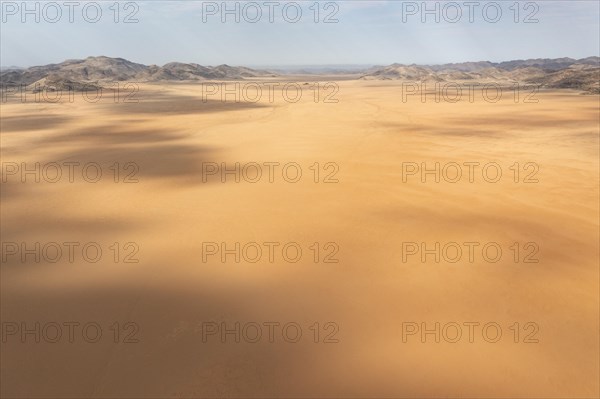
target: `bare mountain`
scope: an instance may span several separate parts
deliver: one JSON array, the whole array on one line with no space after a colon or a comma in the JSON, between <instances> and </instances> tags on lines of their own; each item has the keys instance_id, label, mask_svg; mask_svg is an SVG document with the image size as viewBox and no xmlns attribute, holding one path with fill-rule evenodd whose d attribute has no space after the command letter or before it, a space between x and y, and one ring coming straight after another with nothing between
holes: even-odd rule
<instances>
[{"instance_id":1,"label":"bare mountain","mask_svg":"<svg viewBox=\"0 0 600 399\"><path fill-rule=\"evenodd\" d=\"M243 67L234 67L226 65L222 65L215 67L207 67L196 64L190 64L175 62L167 64L161 67L154 65L149 66L131 62L125 59L100 56L101 57L89 57L83 60L68 60L58 64L52 64L17 70L13 69L0 72L0 81L3 86L10 86L21 85L38 87L51 86L59 88L71 88L76 89L94 84L100 85L117 81L154 82L161 81L217 80L233 80L263 76L273 76L270 72L255 70Z\"/></svg>"},{"instance_id":2,"label":"bare mountain","mask_svg":"<svg viewBox=\"0 0 600 399\"><path fill-rule=\"evenodd\" d=\"M596 94L600 94L600 68L583 64L576 64L567 68L553 72L548 73L542 76L526 78L526 82L548 88L562 88L582 90Z\"/></svg>"},{"instance_id":3,"label":"bare mountain","mask_svg":"<svg viewBox=\"0 0 600 399\"><path fill-rule=\"evenodd\" d=\"M152 81L180 81L204 79L210 74L210 69L197 64L189 64L176 62L172 62L164 65L162 68L154 65L149 67L147 71L147 75L145 78Z\"/></svg>"},{"instance_id":4,"label":"bare mountain","mask_svg":"<svg viewBox=\"0 0 600 399\"><path fill-rule=\"evenodd\" d=\"M579 64L595 66L600 66L600 57L590 57L578 60L570 58L548 59L539 59L519 60L503 62L496 65L503 70L512 70L525 67L533 67L548 71L556 71L570 67Z\"/></svg>"},{"instance_id":5,"label":"bare mountain","mask_svg":"<svg viewBox=\"0 0 600 399\"><path fill-rule=\"evenodd\" d=\"M264 76L273 76L273 73L264 71L256 70L244 67L234 67L227 65L221 65L214 67L209 66L207 67L192 63L188 64L176 62L166 64L162 67L152 66L148 69L146 79L152 81L170 81L175 80L179 81L194 80L234 80Z\"/></svg>"},{"instance_id":6,"label":"bare mountain","mask_svg":"<svg viewBox=\"0 0 600 399\"><path fill-rule=\"evenodd\" d=\"M416 81L425 81L438 79L434 71L429 68L415 65L410 65L392 64L392 65L373 70L369 73L363 76L364 79L381 79L385 80L392 79Z\"/></svg>"},{"instance_id":7,"label":"bare mountain","mask_svg":"<svg viewBox=\"0 0 600 399\"><path fill-rule=\"evenodd\" d=\"M138 64L124 59L100 56L87 58L83 60L68 60L61 63L20 69L8 69L0 72L0 83L2 87L20 85L25 85L36 91L46 87L61 89L82 90L86 88L102 86L119 81L151 82L174 81L239 80L260 77L278 76L272 72L228 65L204 66L193 63L172 62L162 66ZM363 70L360 79L371 80L400 80L414 82L455 82L512 84L517 83L537 85L547 88L569 88L595 93L599 93L600 58L595 56L577 60L571 58L518 60L495 63L486 61L436 65L412 65L394 64L387 66L377 66Z\"/></svg>"},{"instance_id":8,"label":"bare mountain","mask_svg":"<svg viewBox=\"0 0 600 399\"><path fill-rule=\"evenodd\" d=\"M567 88L580 90L592 93L599 93L600 71L600 57L590 57L578 60L569 58L517 60L498 63L493 63L488 61L438 65L427 65L423 66L395 64L370 68L364 72L360 79L371 80L403 80L413 82L454 82L487 83L491 82L510 85L517 83L528 85L535 85L547 88Z\"/></svg>"},{"instance_id":9,"label":"bare mountain","mask_svg":"<svg viewBox=\"0 0 600 399\"><path fill-rule=\"evenodd\" d=\"M439 71L448 70L464 72L474 72L479 71L497 66L491 62L485 61L480 62L475 62L455 63L439 65L433 65L427 66L431 69L435 71Z\"/></svg>"},{"instance_id":10,"label":"bare mountain","mask_svg":"<svg viewBox=\"0 0 600 399\"><path fill-rule=\"evenodd\" d=\"M52 81L94 82L103 81L118 81L129 80L144 73L147 68L145 65L133 63L124 59L119 58L99 57L89 57L84 60L68 60L58 64L51 64L43 66L36 66L21 70L12 70L0 73L0 80L3 85L19 84L30 85L43 79L48 79Z\"/></svg>"}]
</instances>

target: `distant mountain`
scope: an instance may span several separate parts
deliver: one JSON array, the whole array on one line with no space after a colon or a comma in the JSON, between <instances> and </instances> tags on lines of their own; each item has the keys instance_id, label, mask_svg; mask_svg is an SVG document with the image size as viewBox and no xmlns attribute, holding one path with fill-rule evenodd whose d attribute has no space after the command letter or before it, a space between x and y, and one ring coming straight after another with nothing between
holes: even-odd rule
<instances>
[{"instance_id":1,"label":"distant mountain","mask_svg":"<svg viewBox=\"0 0 600 399\"><path fill-rule=\"evenodd\" d=\"M467 72L474 72L484 70L490 68L496 67L498 65L488 61L482 61L480 62L475 62L455 63L439 65L428 65L427 67L435 71L450 70L454 71Z\"/></svg>"},{"instance_id":2,"label":"distant mountain","mask_svg":"<svg viewBox=\"0 0 600 399\"><path fill-rule=\"evenodd\" d=\"M438 65L426 65L422 66L412 65L394 64L387 66L377 66L364 71L360 79L369 80L403 80L413 82L467 82L509 84L515 83L537 85L546 88L570 88L600 94L600 57L590 57L578 60L569 58L516 60L498 63L493 63L488 61Z\"/></svg>"},{"instance_id":3,"label":"distant mountain","mask_svg":"<svg viewBox=\"0 0 600 399\"><path fill-rule=\"evenodd\" d=\"M25 68L17 66L0 66L0 72L8 71L13 70L20 70L25 69Z\"/></svg>"},{"instance_id":4,"label":"distant mountain","mask_svg":"<svg viewBox=\"0 0 600 399\"><path fill-rule=\"evenodd\" d=\"M207 67L192 63L188 64L176 62L166 64L162 67L152 66L148 68L147 73L142 78L149 81L175 81L198 80L235 80L255 77L268 76L273 76L272 72L256 70L244 67L233 67L225 64L214 67Z\"/></svg>"},{"instance_id":5,"label":"distant mountain","mask_svg":"<svg viewBox=\"0 0 600 399\"><path fill-rule=\"evenodd\" d=\"M600 58L595 56L577 60L570 58L517 60L495 63L487 61L434 65L412 65L394 64L387 66L375 66L367 69L351 71L360 79L371 80L400 80L414 82L459 82L537 85L548 88L569 88L600 94ZM172 62L162 66L138 64L124 59L100 56L87 58L83 60L68 60L61 63L27 68L11 68L0 71L0 83L3 87L7 86L24 85L37 91L45 87L79 90L101 86L120 81L149 82L224 80L240 80L253 78L278 76L276 72L224 65L214 66L204 66L193 63ZM349 73L350 71L324 68L321 72L334 73ZM315 68L308 72L315 73Z\"/></svg>"},{"instance_id":6,"label":"distant mountain","mask_svg":"<svg viewBox=\"0 0 600 399\"><path fill-rule=\"evenodd\" d=\"M500 68L506 70L512 70L525 67L533 67L548 71L556 71L568 68L574 65L581 65L600 66L600 57L590 57L578 60L570 58L548 59L534 59L510 61L495 64Z\"/></svg>"},{"instance_id":7,"label":"distant mountain","mask_svg":"<svg viewBox=\"0 0 600 399\"><path fill-rule=\"evenodd\" d=\"M538 84L543 87L556 88L563 88L583 90L600 95L600 68L591 66L586 64L575 64L567 68L545 74L541 76L527 78L527 83Z\"/></svg>"},{"instance_id":8,"label":"distant mountain","mask_svg":"<svg viewBox=\"0 0 600 399\"><path fill-rule=\"evenodd\" d=\"M83 60L68 60L58 64L52 64L21 69L9 69L0 73L0 81L3 86L23 85L41 87L48 85L76 89L94 84L109 83L119 81L154 82L165 81L229 80L235 80L263 76L273 76L271 72L250 69L243 67L235 67L224 65L214 67L172 62L161 67L154 65L148 66L136 63L120 58L100 57L89 57Z\"/></svg>"},{"instance_id":9,"label":"distant mountain","mask_svg":"<svg viewBox=\"0 0 600 399\"><path fill-rule=\"evenodd\" d=\"M269 67L268 69L282 75L349 75L359 73L363 73L371 65L340 64L338 65L304 65L282 66L277 66Z\"/></svg>"}]
</instances>

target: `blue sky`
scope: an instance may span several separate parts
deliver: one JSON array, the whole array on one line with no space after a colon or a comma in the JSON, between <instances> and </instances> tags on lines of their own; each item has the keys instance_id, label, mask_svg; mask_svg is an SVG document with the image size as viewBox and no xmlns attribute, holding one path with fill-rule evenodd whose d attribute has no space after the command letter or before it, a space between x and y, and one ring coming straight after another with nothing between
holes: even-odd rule
<instances>
[{"instance_id":1,"label":"blue sky","mask_svg":"<svg viewBox=\"0 0 600 399\"><path fill-rule=\"evenodd\" d=\"M39 1L39 22L35 21L35 13L22 15L21 1L2 1L0 46L1 66L31 66L96 55L119 57L146 64L162 64L172 61L193 62L205 65L223 64L257 66L417 63L424 64L487 60L494 61L529 58L585 57L600 54L600 1L520 1L515 8L515 1L479 2L470 9L464 1L427 1L428 9L438 8L439 22L435 21L435 13L422 15L423 2L383 1L321 1L315 6L315 1L278 1L269 8L264 1L238 2L240 23L235 22L235 13L225 15L226 21L222 22L222 1L154 1L120 2L118 20L115 24L115 1L81 2L73 10L73 22L69 21L69 9L59 0L60 17L56 23L49 22L58 19L55 7ZM92 23L98 3L103 11L97 23ZM138 23L124 23L123 19L131 12ZM298 21L293 23L298 7L303 12ZM237 2L228 2L225 7L234 11ZM323 19L329 14L334 23L324 23ZM314 21L316 8L319 8L318 23ZM35 2L28 2L29 9L35 10ZM85 5L89 21L82 17ZM273 23L269 19L269 9L273 12ZM263 15L258 18L256 4ZM285 5L288 17L282 13ZM471 22L468 10L473 10ZM503 15L495 14L498 7ZM523 22L529 14L529 23Z\"/></svg>"}]
</instances>

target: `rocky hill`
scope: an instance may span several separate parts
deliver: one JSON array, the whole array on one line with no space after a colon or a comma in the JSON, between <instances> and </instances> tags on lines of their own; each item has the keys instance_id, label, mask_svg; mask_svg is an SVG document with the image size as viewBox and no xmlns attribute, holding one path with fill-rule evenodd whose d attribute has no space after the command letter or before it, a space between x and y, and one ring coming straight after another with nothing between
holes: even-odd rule
<instances>
[{"instance_id":1,"label":"rocky hill","mask_svg":"<svg viewBox=\"0 0 600 399\"><path fill-rule=\"evenodd\" d=\"M600 57L590 57L577 60L569 58L517 60L498 63L493 63L488 61L438 65L426 65L422 66L397 64L374 67L366 70L360 78L366 80L401 80L413 82L454 82L487 83L491 82L509 85L517 83L527 85L535 85L545 88L564 88L575 89L593 93L600 93Z\"/></svg>"},{"instance_id":2,"label":"rocky hill","mask_svg":"<svg viewBox=\"0 0 600 399\"><path fill-rule=\"evenodd\" d=\"M118 81L153 82L168 81L228 80L234 80L264 76L273 76L271 72L250 69L243 67L235 67L224 65L214 67L174 62L161 66L139 64L120 58L101 57L89 57L83 60L68 60L58 64L53 64L22 69L8 69L0 73L0 82L3 87L19 85L42 87L46 85L53 85L57 87L78 89L91 84L101 85Z\"/></svg>"},{"instance_id":3,"label":"rocky hill","mask_svg":"<svg viewBox=\"0 0 600 399\"><path fill-rule=\"evenodd\" d=\"M366 80L399 80L413 82L445 82L484 83L536 85L545 88L569 88L591 93L600 93L600 57L589 57L577 60L569 58L516 60L497 63L486 61L436 65L412 65L394 64L387 66L377 66L359 71L358 78ZM0 83L2 87L23 85L35 90L47 87L76 90L105 85L121 81L144 82L199 81L210 80L240 80L261 77L278 76L272 72L228 65L204 66L193 63L172 62L162 66L138 64L125 59L100 56L87 58L83 60L68 60L61 63L20 69L16 68L4 69L0 74Z\"/></svg>"}]
</instances>

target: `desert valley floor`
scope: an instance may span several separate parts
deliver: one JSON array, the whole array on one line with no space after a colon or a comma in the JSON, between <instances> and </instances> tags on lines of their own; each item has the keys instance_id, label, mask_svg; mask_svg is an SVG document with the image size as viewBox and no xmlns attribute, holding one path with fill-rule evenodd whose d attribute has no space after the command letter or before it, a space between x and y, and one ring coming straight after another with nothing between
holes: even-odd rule
<instances>
[{"instance_id":1,"label":"desert valley floor","mask_svg":"<svg viewBox=\"0 0 600 399\"><path fill-rule=\"evenodd\" d=\"M9 101L2 105L2 163L12 165L75 162L100 164L104 175L97 183L63 177L57 183L4 173L1 194L2 242L24 243L98 242L104 253L97 263L63 257L56 262L11 256L1 262L1 304L2 322L97 322L105 335L96 343L62 340L55 344L21 343L15 336L2 343L2 396L19 397L369 397L594 397L598 395L599 352L599 97L568 90L542 91L536 95L537 103L515 102L512 94L497 101L422 102L418 96L403 101L398 81L341 81L333 102L316 101L308 89L297 103L285 102L280 90L258 102L203 100L199 84L140 84L137 103L116 103L110 95L95 103L80 100L58 103ZM221 342L217 334L203 341L202 330L204 323L299 323L303 334L298 343L264 337L257 342ZM404 243L479 243L472 262L465 256L455 263L419 254L403 259ZM272 263L265 254L256 262L206 254L206 243L224 243L231 249L237 244L277 242ZM403 322L461 324L463 337L456 343L413 334L403 343L403 326ZM441 166L479 162L471 183L464 165L462 180L451 182L456 170L448 166L438 183L433 175L405 173L438 162ZM237 163L262 165L263 176L254 183L228 173ZM137 323L136 343L113 342L112 324ZM481 338L481 325L492 322L502 326L502 336L495 344ZM503 255L495 264L481 257L481 247L490 241L502 247ZM294 263L285 259L280 249L288 242L302 247L302 258ZM499 165L503 176L495 183L482 178L482 165ZM271 183L264 162L279 162ZM471 344L465 322L479 323ZM318 321L321 335L315 344L312 326ZM134 247L136 263L122 262ZM110 247L116 242L121 250L116 262ZM284 180L282 166L296 164ZM256 168L247 167L245 177L254 178ZM137 183L124 183L131 170ZM532 251L537 263L523 262ZM509 328L519 322L520 337ZM113 176L115 162L120 173L115 184ZM323 342L329 334L339 342ZM303 175L294 181L298 165Z\"/></svg>"}]
</instances>

